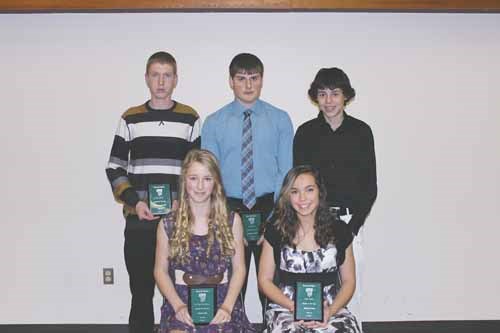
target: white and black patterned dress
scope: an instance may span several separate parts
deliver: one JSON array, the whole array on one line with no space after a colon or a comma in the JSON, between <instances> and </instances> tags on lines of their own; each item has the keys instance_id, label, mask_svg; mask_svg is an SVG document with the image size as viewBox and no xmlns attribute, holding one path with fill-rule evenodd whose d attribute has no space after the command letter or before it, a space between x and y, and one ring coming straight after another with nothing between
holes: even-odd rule
<instances>
[{"instance_id":1,"label":"white and black patterned dress","mask_svg":"<svg viewBox=\"0 0 500 333\"><path fill-rule=\"evenodd\" d=\"M266 239L273 246L276 265L282 271L292 273L325 273L332 274L333 278L336 282L324 285L323 290L323 298L331 305L340 287L338 278L339 254L343 263L345 253L345 249L350 241L344 242L344 246L337 246L332 244L314 251L306 251L298 250L287 245L283 245L279 240L280 238L275 228L271 225L266 232ZM361 333L361 329L355 317L347 308L343 308L329 319L329 324L326 328L314 329L308 329L294 323L294 318L293 313L277 304L269 303L265 314L266 328L266 333L357 333ZM294 284L285 281L280 281L279 287L286 296L292 300L295 292Z\"/></svg>"}]
</instances>

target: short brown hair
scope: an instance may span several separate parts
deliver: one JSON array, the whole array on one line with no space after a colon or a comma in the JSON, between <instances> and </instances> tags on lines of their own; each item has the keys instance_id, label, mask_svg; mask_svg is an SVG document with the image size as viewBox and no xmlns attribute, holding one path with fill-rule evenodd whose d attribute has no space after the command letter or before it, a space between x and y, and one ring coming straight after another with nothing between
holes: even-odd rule
<instances>
[{"instance_id":1,"label":"short brown hair","mask_svg":"<svg viewBox=\"0 0 500 333\"><path fill-rule=\"evenodd\" d=\"M230 64L229 69L230 75L232 79L238 73L245 73L250 74L259 73L262 77L264 70L264 66L261 60L256 56L252 54L248 53L240 53L233 58Z\"/></svg>"},{"instance_id":2,"label":"short brown hair","mask_svg":"<svg viewBox=\"0 0 500 333\"><path fill-rule=\"evenodd\" d=\"M147 74L151 65L155 63L165 64L169 64L173 67L174 73L176 76L177 74L177 66L175 58L169 53L164 51L160 51L155 53L150 56L147 62L146 69L146 74Z\"/></svg>"}]
</instances>

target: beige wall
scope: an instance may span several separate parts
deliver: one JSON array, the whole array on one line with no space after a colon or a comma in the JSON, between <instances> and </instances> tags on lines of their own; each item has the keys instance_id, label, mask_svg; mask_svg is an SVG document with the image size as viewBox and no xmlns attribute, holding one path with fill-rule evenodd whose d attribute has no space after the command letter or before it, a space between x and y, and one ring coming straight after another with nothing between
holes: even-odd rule
<instances>
[{"instance_id":1,"label":"beige wall","mask_svg":"<svg viewBox=\"0 0 500 333\"><path fill-rule=\"evenodd\" d=\"M366 227L365 320L453 320L500 319L500 274L495 246L499 229L497 208L500 195L500 156L497 145L500 140L500 14L277 13L139 13L133 14L0 14L0 79L2 107L0 123L3 185L0 208L4 215L0 235L1 286L0 323L126 323L129 303L128 280L122 257L123 225L119 206L114 203L104 170L118 117L128 106L144 103L148 93L143 80L144 62L151 53L160 49L170 50L178 59L180 79L175 98L196 108L203 118L233 98L226 81L229 60L239 51L255 52L265 63L265 82L262 98L288 111L296 127L317 114L307 97L306 90L319 67L341 66L350 76L358 96L347 111L369 123L374 131L378 166L379 195ZM115 267L115 286L102 286L101 267ZM247 306L251 320L258 320L257 306ZM256 293L251 288L249 302L257 304ZM155 299L159 313L160 296Z\"/></svg>"}]
</instances>

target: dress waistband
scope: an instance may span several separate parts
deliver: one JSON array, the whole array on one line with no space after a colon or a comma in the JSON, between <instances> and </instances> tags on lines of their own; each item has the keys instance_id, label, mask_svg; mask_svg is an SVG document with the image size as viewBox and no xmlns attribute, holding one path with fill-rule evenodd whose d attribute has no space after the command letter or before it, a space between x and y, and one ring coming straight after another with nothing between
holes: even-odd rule
<instances>
[{"instance_id":1,"label":"dress waistband","mask_svg":"<svg viewBox=\"0 0 500 333\"><path fill-rule=\"evenodd\" d=\"M311 273L294 273L286 271L279 269L278 271L280 282L288 284L294 284L297 282L320 282L324 285L329 285L337 283L339 280L338 271L333 272Z\"/></svg>"},{"instance_id":2,"label":"dress waistband","mask_svg":"<svg viewBox=\"0 0 500 333\"><path fill-rule=\"evenodd\" d=\"M180 285L198 285L207 284L212 285L223 284L228 282L228 269L223 273L215 275L209 276L198 274L186 273L185 271L176 269L174 272L175 276L175 284Z\"/></svg>"}]
</instances>

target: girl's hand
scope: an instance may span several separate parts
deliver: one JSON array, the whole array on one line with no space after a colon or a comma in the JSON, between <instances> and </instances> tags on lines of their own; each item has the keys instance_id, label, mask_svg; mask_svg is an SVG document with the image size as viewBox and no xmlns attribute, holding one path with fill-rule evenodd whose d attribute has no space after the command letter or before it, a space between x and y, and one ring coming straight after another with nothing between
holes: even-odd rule
<instances>
[{"instance_id":1,"label":"girl's hand","mask_svg":"<svg viewBox=\"0 0 500 333\"><path fill-rule=\"evenodd\" d=\"M324 302L323 315L323 321L319 327L320 327L324 328L328 326L328 324L330 317L335 313L332 313L330 306L329 306L327 301Z\"/></svg>"},{"instance_id":2,"label":"girl's hand","mask_svg":"<svg viewBox=\"0 0 500 333\"><path fill-rule=\"evenodd\" d=\"M194 327L194 324L188 310L187 306L184 304L177 308L177 309L175 312L175 318L180 321L192 327Z\"/></svg>"},{"instance_id":3,"label":"girl's hand","mask_svg":"<svg viewBox=\"0 0 500 333\"><path fill-rule=\"evenodd\" d=\"M222 306L217 310L216 314L210 323L211 324L221 324L229 322L231 319L231 312Z\"/></svg>"},{"instance_id":4,"label":"girl's hand","mask_svg":"<svg viewBox=\"0 0 500 333\"><path fill-rule=\"evenodd\" d=\"M317 321L303 321L295 322L298 324L306 328L314 329L319 328L326 328L328 325L329 318L332 316L331 311L329 306L326 300L323 304L323 322Z\"/></svg>"}]
</instances>

